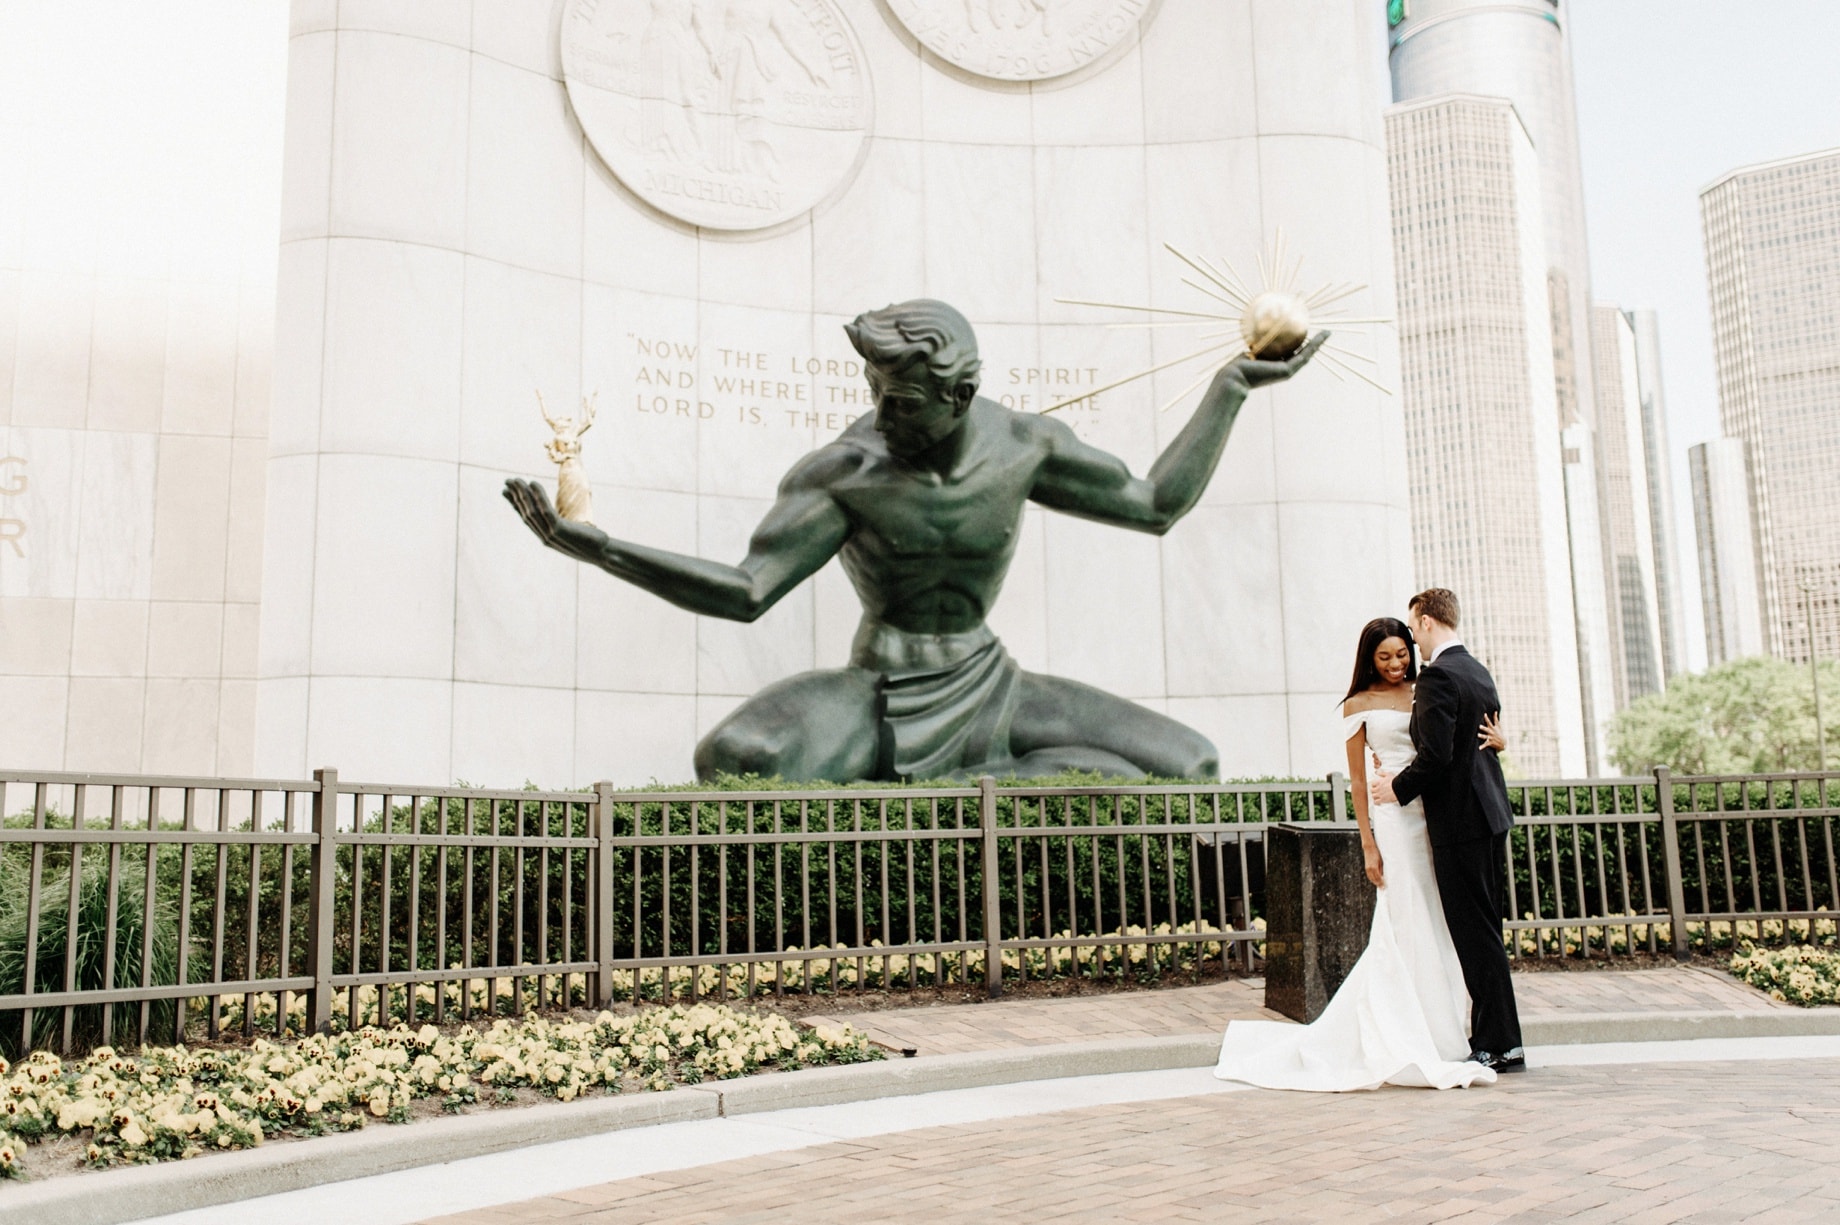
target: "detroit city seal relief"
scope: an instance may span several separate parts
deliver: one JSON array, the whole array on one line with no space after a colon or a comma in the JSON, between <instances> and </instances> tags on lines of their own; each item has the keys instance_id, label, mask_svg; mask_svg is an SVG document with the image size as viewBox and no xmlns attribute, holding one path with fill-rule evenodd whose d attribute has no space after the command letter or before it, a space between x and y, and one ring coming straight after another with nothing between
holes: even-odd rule
<instances>
[{"instance_id":1,"label":"detroit city seal relief","mask_svg":"<svg viewBox=\"0 0 1840 1225\"><path fill-rule=\"evenodd\" d=\"M658 210L695 225L724 230L758 230L798 217L840 190L857 166L871 118L871 95L861 44L832 0L571 0L561 30L562 62L571 104L595 151L624 185Z\"/></svg>"},{"instance_id":2,"label":"detroit city seal relief","mask_svg":"<svg viewBox=\"0 0 1840 1225\"><path fill-rule=\"evenodd\" d=\"M1119 45L1135 28L1156 0L885 0L891 11L933 53L972 74L1009 81L1035 81L1061 76L1086 66Z\"/></svg>"}]
</instances>

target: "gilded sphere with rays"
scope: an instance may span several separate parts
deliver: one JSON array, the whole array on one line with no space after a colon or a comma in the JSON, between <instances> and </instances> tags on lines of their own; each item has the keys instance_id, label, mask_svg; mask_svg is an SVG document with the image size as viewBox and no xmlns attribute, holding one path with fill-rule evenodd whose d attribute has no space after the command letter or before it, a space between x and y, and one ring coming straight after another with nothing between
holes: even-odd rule
<instances>
[{"instance_id":1,"label":"gilded sphere with rays","mask_svg":"<svg viewBox=\"0 0 1840 1225\"><path fill-rule=\"evenodd\" d=\"M1268 289L1257 294L1248 302L1240 317L1240 327L1247 351L1260 360L1284 361L1294 355L1307 339L1311 320L1308 307L1301 295L1282 290Z\"/></svg>"}]
</instances>

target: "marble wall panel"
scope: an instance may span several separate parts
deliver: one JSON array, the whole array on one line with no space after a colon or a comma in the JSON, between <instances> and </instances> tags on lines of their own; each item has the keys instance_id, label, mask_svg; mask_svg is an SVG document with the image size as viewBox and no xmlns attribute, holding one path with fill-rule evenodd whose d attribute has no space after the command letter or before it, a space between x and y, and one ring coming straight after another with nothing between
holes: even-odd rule
<instances>
[{"instance_id":1,"label":"marble wall panel","mask_svg":"<svg viewBox=\"0 0 1840 1225\"><path fill-rule=\"evenodd\" d=\"M148 598L153 590L155 533L157 520L157 473L160 463L160 439L154 434L92 431L84 435L82 471L78 490L75 595L85 598ZM212 475L200 473L208 483Z\"/></svg>"},{"instance_id":2,"label":"marble wall panel","mask_svg":"<svg viewBox=\"0 0 1840 1225\"><path fill-rule=\"evenodd\" d=\"M258 675L260 611L259 602L227 603L223 607L223 647L219 665L222 677L254 679Z\"/></svg>"},{"instance_id":3,"label":"marble wall panel","mask_svg":"<svg viewBox=\"0 0 1840 1225\"><path fill-rule=\"evenodd\" d=\"M157 599L217 601L223 600L229 512L231 441L228 437L198 437L170 434L161 436L154 502L151 595Z\"/></svg>"},{"instance_id":4,"label":"marble wall panel","mask_svg":"<svg viewBox=\"0 0 1840 1225\"><path fill-rule=\"evenodd\" d=\"M1218 751L1222 779L1258 779L1295 773L1284 764L1293 760L1286 697L1282 694L1209 697L1169 697L1165 713L1208 737Z\"/></svg>"},{"instance_id":5,"label":"marble wall panel","mask_svg":"<svg viewBox=\"0 0 1840 1225\"><path fill-rule=\"evenodd\" d=\"M74 771L127 772L136 770L140 764L147 681L137 677L72 677L68 682L67 722L62 768Z\"/></svg>"},{"instance_id":6,"label":"marble wall panel","mask_svg":"<svg viewBox=\"0 0 1840 1225\"><path fill-rule=\"evenodd\" d=\"M560 81L562 77L560 50L560 27L567 0L472 0L471 29L471 46L475 53Z\"/></svg>"},{"instance_id":7,"label":"marble wall panel","mask_svg":"<svg viewBox=\"0 0 1840 1225\"><path fill-rule=\"evenodd\" d=\"M251 770L256 776L278 778L305 778L310 770L331 764L331 759L320 755L321 746L309 738L308 703L310 680L305 676L275 677L265 675L255 686L255 732Z\"/></svg>"},{"instance_id":8,"label":"marble wall panel","mask_svg":"<svg viewBox=\"0 0 1840 1225\"><path fill-rule=\"evenodd\" d=\"M169 303L164 371L165 380L160 429L170 433L225 435L232 433L235 404L239 321L235 289L222 284L181 282L172 284Z\"/></svg>"},{"instance_id":9,"label":"marble wall panel","mask_svg":"<svg viewBox=\"0 0 1840 1225\"><path fill-rule=\"evenodd\" d=\"M699 734L698 708L710 700L683 695L580 690L576 693L573 779L576 786L605 779L623 787L639 787L655 781L668 784L693 777L692 752Z\"/></svg>"},{"instance_id":10,"label":"marble wall panel","mask_svg":"<svg viewBox=\"0 0 1840 1225\"><path fill-rule=\"evenodd\" d=\"M474 254L561 275L579 276L582 265L583 139L572 121L565 90L559 81L485 57L473 58L466 180L466 249Z\"/></svg>"},{"instance_id":11,"label":"marble wall panel","mask_svg":"<svg viewBox=\"0 0 1840 1225\"><path fill-rule=\"evenodd\" d=\"M149 606L146 673L149 677L173 679L215 677L220 672L223 653L224 605L216 603L164 601L153 601Z\"/></svg>"},{"instance_id":12,"label":"marble wall panel","mask_svg":"<svg viewBox=\"0 0 1840 1225\"><path fill-rule=\"evenodd\" d=\"M324 361L325 318L327 305L327 267L331 243L324 240L298 240L281 243L278 253L278 279L275 295L274 378L266 434L271 456L313 455L319 447Z\"/></svg>"},{"instance_id":13,"label":"marble wall panel","mask_svg":"<svg viewBox=\"0 0 1840 1225\"><path fill-rule=\"evenodd\" d=\"M933 149L980 144L1026 147L1032 144L1033 109L1029 84L972 77L924 51L919 94L922 139ZM1026 194L1013 199L1028 199Z\"/></svg>"},{"instance_id":14,"label":"marble wall panel","mask_svg":"<svg viewBox=\"0 0 1840 1225\"><path fill-rule=\"evenodd\" d=\"M591 572L538 542L502 496L503 477L489 469L462 467L459 471L459 500L454 605L452 674L457 681L565 688L575 679L577 585Z\"/></svg>"},{"instance_id":15,"label":"marble wall panel","mask_svg":"<svg viewBox=\"0 0 1840 1225\"><path fill-rule=\"evenodd\" d=\"M1376 138L1371 121L1384 103L1375 54L1381 9L1358 0L1251 0L1251 57L1261 83L1270 83L1257 91L1256 110L1259 131L1266 133L1314 133L1370 141ZM1341 88L1310 88L1313 82L1338 82Z\"/></svg>"},{"instance_id":16,"label":"marble wall panel","mask_svg":"<svg viewBox=\"0 0 1840 1225\"><path fill-rule=\"evenodd\" d=\"M257 281L245 279L240 286L234 418L231 431L239 438L265 439L267 435L269 410L273 379L273 343L275 331L275 289L271 272L270 277Z\"/></svg>"},{"instance_id":17,"label":"marble wall panel","mask_svg":"<svg viewBox=\"0 0 1840 1225\"><path fill-rule=\"evenodd\" d=\"M217 752L220 684L215 678L149 678L146 688L140 769L152 773L206 776L218 772Z\"/></svg>"},{"instance_id":18,"label":"marble wall panel","mask_svg":"<svg viewBox=\"0 0 1840 1225\"><path fill-rule=\"evenodd\" d=\"M339 29L377 31L464 47L469 45L473 15L469 5L448 0L339 0L337 18Z\"/></svg>"},{"instance_id":19,"label":"marble wall panel","mask_svg":"<svg viewBox=\"0 0 1840 1225\"><path fill-rule=\"evenodd\" d=\"M800 586L751 624L701 616L697 622L698 693L750 695L765 685L815 666L812 644L812 594L809 586ZM702 557L733 564L745 556L748 539L770 503L763 499L733 498L704 495L699 503L697 552Z\"/></svg>"},{"instance_id":20,"label":"marble wall panel","mask_svg":"<svg viewBox=\"0 0 1840 1225\"><path fill-rule=\"evenodd\" d=\"M1287 680L1292 692L1345 692L1361 627L1375 616L1402 616L1411 591L1404 589L1387 550L1390 540L1384 518L1366 506L1330 503L1287 503L1279 511L1281 582Z\"/></svg>"},{"instance_id":21,"label":"marble wall panel","mask_svg":"<svg viewBox=\"0 0 1840 1225\"><path fill-rule=\"evenodd\" d=\"M819 211L812 222L812 264L809 274L815 310L849 318L890 301L920 296L925 281L923 147L914 141L880 140L870 142L866 160L846 196L833 207Z\"/></svg>"},{"instance_id":22,"label":"marble wall panel","mask_svg":"<svg viewBox=\"0 0 1840 1225\"><path fill-rule=\"evenodd\" d=\"M338 676L321 674L312 678L306 709L306 759L313 767L332 766L340 770L342 780L381 783L449 783L457 776L452 763L453 689L452 681L383 676Z\"/></svg>"},{"instance_id":23,"label":"marble wall panel","mask_svg":"<svg viewBox=\"0 0 1840 1225\"><path fill-rule=\"evenodd\" d=\"M73 429L12 427L0 432L0 452L10 461L0 479L6 538L0 545L0 597L69 597L77 594L79 534L82 520L85 434Z\"/></svg>"},{"instance_id":24,"label":"marble wall panel","mask_svg":"<svg viewBox=\"0 0 1840 1225\"><path fill-rule=\"evenodd\" d=\"M466 257L432 247L400 242L334 240L329 251L324 329L324 392L318 446L328 452L400 456L413 459L452 460L458 452Z\"/></svg>"},{"instance_id":25,"label":"marble wall panel","mask_svg":"<svg viewBox=\"0 0 1840 1225\"><path fill-rule=\"evenodd\" d=\"M1137 150L1144 144L1149 128L1142 55L1137 38L1131 37L1102 58L1101 64L1067 76L1035 82L1030 86L1031 140L1038 147L1070 147L1115 146Z\"/></svg>"},{"instance_id":26,"label":"marble wall panel","mask_svg":"<svg viewBox=\"0 0 1840 1225\"><path fill-rule=\"evenodd\" d=\"M226 679L221 684L218 702L216 761L215 769L218 774L234 777L247 777L253 775L257 719L257 684L254 680Z\"/></svg>"},{"instance_id":27,"label":"marble wall panel","mask_svg":"<svg viewBox=\"0 0 1840 1225\"><path fill-rule=\"evenodd\" d=\"M1139 53L1142 69L1145 141L1152 145L1206 141L1254 135L1258 130L1257 98L1260 72L1242 50L1252 42L1251 0L1161 0L1154 18L1143 29Z\"/></svg>"},{"instance_id":28,"label":"marble wall panel","mask_svg":"<svg viewBox=\"0 0 1840 1225\"><path fill-rule=\"evenodd\" d=\"M924 136L925 113L921 94L923 77L934 69L923 61L920 46L881 0L838 0L838 7L859 34L875 101L874 134L886 140L918 140Z\"/></svg>"},{"instance_id":29,"label":"marble wall panel","mask_svg":"<svg viewBox=\"0 0 1840 1225\"><path fill-rule=\"evenodd\" d=\"M261 595L261 570L267 465L264 444L260 438L238 437L231 442L230 498L225 579L225 598L230 601L259 602Z\"/></svg>"},{"instance_id":30,"label":"marble wall panel","mask_svg":"<svg viewBox=\"0 0 1840 1225\"><path fill-rule=\"evenodd\" d=\"M148 278L107 277L99 279L94 311L86 429L152 433L159 429L164 391L163 367L167 345L168 286L160 281Z\"/></svg>"},{"instance_id":31,"label":"marble wall panel","mask_svg":"<svg viewBox=\"0 0 1840 1225\"><path fill-rule=\"evenodd\" d=\"M326 236L330 231L328 184L331 178L337 41L331 18L317 31L309 32L299 29L305 3L294 4L296 27L289 46L282 171L282 208L279 231L282 241ZM328 5L336 14L336 0Z\"/></svg>"},{"instance_id":32,"label":"marble wall panel","mask_svg":"<svg viewBox=\"0 0 1840 1225\"><path fill-rule=\"evenodd\" d=\"M68 722L70 680L64 676L31 676L0 674L0 743L7 768L36 768L38 763L65 761L65 735Z\"/></svg>"},{"instance_id":33,"label":"marble wall panel","mask_svg":"<svg viewBox=\"0 0 1840 1225\"><path fill-rule=\"evenodd\" d=\"M948 144L929 141L924 147L926 295L948 299L975 322L1034 323L1038 277L1034 225L1034 150L1026 144Z\"/></svg>"},{"instance_id":34,"label":"marble wall panel","mask_svg":"<svg viewBox=\"0 0 1840 1225\"><path fill-rule=\"evenodd\" d=\"M732 305L747 309L764 308L795 316L804 325L814 307L812 260L812 225L800 219L763 235L703 231L699 236L695 295L705 306Z\"/></svg>"},{"instance_id":35,"label":"marble wall panel","mask_svg":"<svg viewBox=\"0 0 1840 1225\"><path fill-rule=\"evenodd\" d=\"M452 762L457 777L479 786L518 787L530 781L545 789L556 789L575 784L575 693L567 688L545 688L529 685L460 683L454 684Z\"/></svg>"},{"instance_id":36,"label":"marble wall panel","mask_svg":"<svg viewBox=\"0 0 1840 1225\"><path fill-rule=\"evenodd\" d=\"M1294 628L1284 620L1278 507L1268 504L1198 507L1164 539L1162 576L1169 694L1173 696L1284 694L1287 687L1286 644Z\"/></svg>"},{"instance_id":37,"label":"marble wall panel","mask_svg":"<svg viewBox=\"0 0 1840 1225\"><path fill-rule=\"evenodd\" d=\"M318 676L451 679L454 665L456 466L390 457L326 454L319 461L312 616L311 670Z\"/></svg>"},{"instance_id":38,"label":"marble wall panel","mask_svg":"<svg viewBox=\"0 0 1840 1225\"><path fill-rule=\"evenodd\" d=\"M146 666L150 604L144 600L104 600L78 599L74 603L68 670L70 675L104 677L142 674Z\"/></svg>"},{"instance_id":39,"label":"marble wall panel","mask_svg":"<svg viewBox=\"0 0 1840 1225\"><path fill-rule=\"evenodd\" d=\"M583 440L583 461L592 479L622 488L696 492L698 457L696 442L700 409L698 306L694 298L609 289L586 284L582 297L581 387L584 394L598 395L603 406L592 431ZM533 454L524 468L526 451L498 462L519 464L519 470L554 481L554 467Z\"/></svg>"},{"instance_id":40,"label":"marble wall panel","mask_svg":"<svg viewBox=\"0 0 1840 1225\"><path fill-rule=\"evenodd\" d=\"M471 64L462 28L456 45L370 32L359 19L342 13L337 43L330 186L329 233L395 239L461 250L465 241L468 105ZM463 6L443 0L428 2L464 14Z\"/></svg>"},{"instance_id":41,"label":"marble wall panel","mask_svg":"<svg viewBox=\"0 0 1840 1225\"><path fill-rule=\"evenodd\" d=\"M1148 188L1145 176L1145 152L1139 145L1087 147L1038 146L1034 151L1035 209L1034 227L1040 295L1034 309L1039 320L1090 323L1098 316L1112 322L1125 312L1056 303L1058 297L1128 303L1146 303L1151 281L1150 241L1145 229Z\"/></svg>"},{"instance_id":42,"label":"marble wall panel","mask_svg":"<svg viewBox=\"0 0 1840 1225\"><path fill-rule=\"evenodd\" d=\"M1048 671L1131 698L1160 697L1166 693L1161 635L1163 586L1157 537L1052 513L1045 516Z\"/></svg>"},{"instance_id":43,"label":"marble wall panel","mask_svg":"<svg viewBox=\"0 0 1840 1225\"><path fill-rule=\"evenodd\" d=\"M772 498L784 473L810 450L842 430L843 413L829 412L822 403L824 382L804 372L804 359L817 354L813 326L809 314L703 302L699 311L696 389L675 391L673 397L697 396L697 487L701 493L726 497ZM839 359L850 352L845 337L827 336L823 356Z\"/></svg>"},{"instance_id":44,"label":"marble wall panel","mask_svg":"<svg viewBox=\"0 0 1840 1225\"><path fill-rule=\"evenodd\" d=\"M697 683L697 619L666 601L596 569L581 568L577 584L575 683L585 690L693 694ZM596 520L611 535L651 547L689 555L697 554L697 501L692 495L596 485Z\"/></svg>"},{"instance_id":45,"label":"marble wall panel","mask_svg":"<svg viewBox=\"0 0 1840 1225\"><path fill-rule=\"evenodd\" d=\"M590 284L643 292L694 298L699 242L695 228L656 212L629 192L597 158L589 157L584 176L583 234L583 276Z\"/></svg>"},{"instance_id":46,"label":"marble wall panel","mask_svg":"<svg viewBox=\"0 0 1840 1225\"><path fill-rule=\"evenodd\" d=\"M543 450L554 435L543 419L544 407L556 417L579 415L583 364L582 287L577 280L470 256L466 262L466 286L461 365L459 454L463 463L517 472L556 472ZM593 430L602 430L623 406L609 396L598 412ZM598 441L591 430L584 443Z\"/></svg>"},{"instance_id":47,"label":"marble wall panel","mask_svg":"<svg viewBox=\"0 0 1840 1225\"><path fill-rule=\"evenodd\" d=\"M68 599L20 597L0 600L0 675L42 676L66 674L72 645L75 600Z\"/></svg>"},{"instance_id":48,"label":"marble wall panel","mask_svg":"<svg viewBox=\"0 0 1840 1225\"><path fill-rule=\"evenodd\" d=\"M260 628L260 677L304 677L310 669L314 582L314 563L319 499L318 482L319 457L312 455L275 457L267 465Z\"/></svg>"}]
</instances>

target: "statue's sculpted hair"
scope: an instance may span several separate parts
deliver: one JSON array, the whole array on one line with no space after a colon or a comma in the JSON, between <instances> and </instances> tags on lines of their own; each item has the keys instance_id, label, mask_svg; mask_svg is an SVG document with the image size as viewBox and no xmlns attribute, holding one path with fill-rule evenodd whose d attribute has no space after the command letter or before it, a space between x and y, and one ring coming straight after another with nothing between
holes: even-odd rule
<instances>
[{"instance_id":1,"label":"statue's sculpted hair","mask_svg":"<svg viewBox=\"0 0 1840 1225\"><path fill-rule=\"evenodd\" d=\"M981 366L975 335L969 322L958 310L943 302L930 299L918 299L863 313L844 327L850 341L866 363L889 375L903 375L912 367L921 363L941 388L953 389L967 381L976 384Z\"/></svg>"}]
</instances>

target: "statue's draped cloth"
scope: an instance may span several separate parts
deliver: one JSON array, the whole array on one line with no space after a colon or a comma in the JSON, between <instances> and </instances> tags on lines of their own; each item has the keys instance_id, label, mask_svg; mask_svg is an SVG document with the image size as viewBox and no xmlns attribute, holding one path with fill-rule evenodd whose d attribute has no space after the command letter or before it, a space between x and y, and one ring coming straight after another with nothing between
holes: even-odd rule
<instances>
[{"instance_id":1,"label":"statue's draped cloth","mask_svg":"<svg viewBox=\"0 0 1840 1225\"><path fill-rule=\"evenodd\" d=\"M896 777L930 779L1010 758L1010 727L1018 700L1020 670L993 632L986 626L959 634L925 635L906 633L889 626L866 622L858 633L852 654L853 665L879 674L883 698L882 744Z\"/></svg>"}]
</instances>

